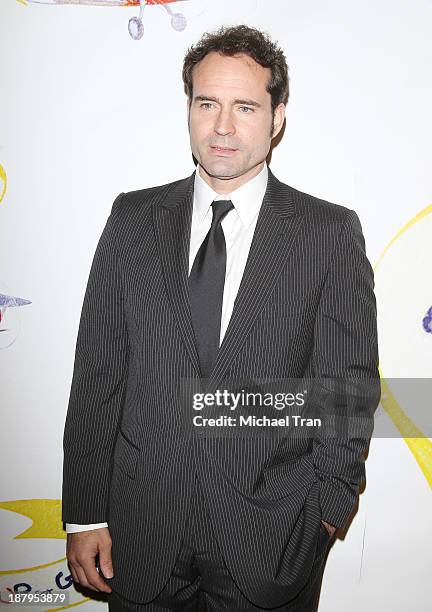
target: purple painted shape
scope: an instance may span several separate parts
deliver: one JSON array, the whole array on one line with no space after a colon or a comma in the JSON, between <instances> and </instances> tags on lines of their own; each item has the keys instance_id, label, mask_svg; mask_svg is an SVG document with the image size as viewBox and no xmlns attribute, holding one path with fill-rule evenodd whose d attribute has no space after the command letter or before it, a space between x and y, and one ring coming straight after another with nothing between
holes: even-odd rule
<instances>
[{"instance_id":1,"label":"purple painted shape","mask_svg":"<svg viewBox=\"0 0 432 612\"><path fill-rule=\"evenodd\" d=\"M18 306L26 305L31 303L31 301L26 299L7 295L3 294L0 294L0 307L4 308Z\"/></svg>"},{"instance_id":2,"label":"purple painted shape","mask_svg":"<svg viewBox=\"0 0 432 612\"><path fill-rule=\"evenodd\" d=\"M432 334L432 307L430 307L422 321L423 327L426 332Z\"/></svg>"},{"instance_id":3,"label":"purple painted shape","mask_svg":"<svg viewBox=\"0 0 432 612\"><path fill-rule=\"evenodd\" d=\"M0 322L1 322L7 309L7 308L21 306L26 305L31 303L31 301L23 298L2 294L0 292ZM1 332L6 330L0 330Z\"/></svg>"}]
</instances>

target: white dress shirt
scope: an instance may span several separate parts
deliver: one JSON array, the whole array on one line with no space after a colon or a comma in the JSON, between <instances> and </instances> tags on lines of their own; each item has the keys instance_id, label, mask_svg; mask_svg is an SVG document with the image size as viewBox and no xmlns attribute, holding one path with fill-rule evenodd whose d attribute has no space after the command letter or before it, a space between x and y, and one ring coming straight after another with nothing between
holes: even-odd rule
<instances>
[{"instance_id":1,"label":"white dress shirt","mask_svg":"<svg viewBox=\"0 0 432 612\"><path fill-rule=\"evenodd\" d=\"M214 200L231 200L235 207L226 214L221 223L224 233L226 245L226 270L221 319L220 340L221 344L227 329L248 256L258 216L266 189L268 177L268 163L264 162L262 170L253 178L229 194L217 194L201 176L199 164L195 174L189 257L189 274L198 250L211 226L212 216L212 209L211 205ZM107 523L79 525L66 523L66 532L68 533L106 527Z\"/></svg>"}]
</instances>

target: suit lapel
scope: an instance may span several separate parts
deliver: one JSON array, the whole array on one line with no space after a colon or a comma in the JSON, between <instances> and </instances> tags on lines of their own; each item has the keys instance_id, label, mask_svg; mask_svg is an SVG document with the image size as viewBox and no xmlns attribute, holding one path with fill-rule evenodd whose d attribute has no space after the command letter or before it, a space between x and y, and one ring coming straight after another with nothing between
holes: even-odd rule
<instances>
[{"instance_id":1,"label":"suit lapel","mask_svg":"<svg viewBox=\"0 0 432 612\"><path fill-rule=\"evenodd\" d=\"M268 183L258 218L249 254L228 327L218 353L207 389L209 391L215 390L228 366L240 350L255 320L275 285L291 251L295 237L303 220L303 215L298 212L292 199L290 188L278 180L269 169Z\"/></svg>"},{"instance_id":2,"label":"suit lapel","mask_svg":"<svg viewBox=\"0 0 432 612\"><path fill-rule=\"evenodd\" d=\"M158 246L168 296L179 330L192 363L199 377L200 374L199 356L197 352L191 318L188 289L189 248L193 202L194 172L190 177L179 181L173 189L166 195L164 199L155 201L153 205L153 215L156 239Z\"/></svg>"}]
</instances>

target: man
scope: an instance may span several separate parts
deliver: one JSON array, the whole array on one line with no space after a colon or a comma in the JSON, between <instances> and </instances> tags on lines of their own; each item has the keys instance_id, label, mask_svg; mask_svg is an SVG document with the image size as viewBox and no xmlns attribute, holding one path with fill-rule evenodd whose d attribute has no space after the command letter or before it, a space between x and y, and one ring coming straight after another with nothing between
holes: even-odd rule
<instances>
[{"instance_id":1,"label":"man","mask_svg":"<svg viewBox=\"0 0 432 612\"><path fill-rule=\"evenodd\" d=\"M375 298L372 271L366 256L360 223L354 211L300 192L278 180L265 163L271 144L282 128L288 96L288 74L283 52L265 34L244 25L206 34L185 56L183 70L191 148L199 167L189 178L117 196L94 256L80 320L73 379L64 436L63 519L67 524L67 556L75 583L108 594L110 610L169 610L246 611L268 609L305 612L315 610L326 551L336 529L345 525L357 501L360 483L364 480L364 457L379 389ZM314 380L311 406L319 414L360 422L354 435L326 437L320 430L304 437L249 435L207 432L203 435L193 432L189 388L215 393L227 383L254 387L281 380ZM341 392L336 381L364 381L367 393Z\"/></svg>"}]
</instances>

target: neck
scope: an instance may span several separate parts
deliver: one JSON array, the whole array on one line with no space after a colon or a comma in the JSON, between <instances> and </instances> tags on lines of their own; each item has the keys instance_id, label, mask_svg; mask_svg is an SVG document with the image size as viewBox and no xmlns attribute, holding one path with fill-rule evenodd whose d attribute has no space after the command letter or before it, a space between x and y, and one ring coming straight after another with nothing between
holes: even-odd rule
<instances>
[{"instance_id":1,"label":"neck","mask_svg":"<svg viewBox=\"0 0 432 612\"><path fill-rule=\"evenodd\" d=\"M231 178L223 179L208 174L203 167L199 164L199 173L201 177L214 191L220 195L224 195L229 194L251 180L260 173L264 166L265 161L240 176Z\"/></svg>"}]
</instances>

